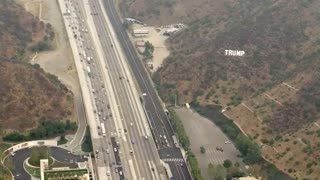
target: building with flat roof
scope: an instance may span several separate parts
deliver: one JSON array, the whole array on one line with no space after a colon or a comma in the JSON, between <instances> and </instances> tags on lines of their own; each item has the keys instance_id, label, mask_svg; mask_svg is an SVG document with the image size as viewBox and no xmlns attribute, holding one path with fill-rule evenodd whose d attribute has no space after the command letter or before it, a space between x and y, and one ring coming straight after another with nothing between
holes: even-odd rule
<instances>
[{"instance_id":1,"label":"building with flat roof","mask_svg":"<svg viewBox=\"0 0 320 180\"><path fill-rule=\"evenodd\" d=\"M149 35L149 30L145 29L134 29L133 31L133 35L136 37L144 37Z\"/></svg>"},{"instance_id":2,"label":"building with flat roof","mask_svg":"<svg viewBox=\"0 0 320 180\"><path fill-rule=\"evenodd\" d=\"M87 168L87 166L83 166L77 165L80 167L76 168L62 167L50 168L48 164L48 159L41 159L40 162L40 174L41 180L90 180L89 171Z\"/></svg>"}]
</instances>

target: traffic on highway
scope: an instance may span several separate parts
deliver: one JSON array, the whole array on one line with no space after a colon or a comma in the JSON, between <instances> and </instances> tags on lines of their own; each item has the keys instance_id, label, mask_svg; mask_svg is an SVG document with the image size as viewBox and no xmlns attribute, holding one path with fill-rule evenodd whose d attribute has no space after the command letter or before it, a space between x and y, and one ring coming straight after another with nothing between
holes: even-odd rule
<instances>
[{"instance_id":1,"label":"traffic on highway","mask_svg":"<svg viewBox=\"0 0 320 180\"><path fill-rule=\"evenodd\" d=\"M158 150L161 159L168 163L170 168L170 172L167 174L172 174L171 179L191 179L191 175L179 147L176 147L174 132L170 124L167 116L159 100L151 81L149 79L148 75L133 46L118 14L117 14L114 2L111 0L105 0L105 8L109 18L116 32L117 37L123 48L129 64L135 77L140 89L142 92L141 96L146 113L148 117L149 122Z\"/></svg>"},{"instance_id":2,"label":"traffic on highway","mask_svg":"<svg viewBox=\"0 0 320 180\"><path fill-rule=\"evenodd\" d=\"M94 154L96 161L98 179L130 179L161 179L161 172L164 177L163 169L160 163L160 159L155 144L150 137L151 133L134 84L128 68L121 56L116 44L112 38L110 27L108 27L106 18L98 0L84 1L70 1L66 0L65 5L69 13L65 15L68 20L66 25L72 32L72 36L75 40L81 63L81 67L86 75L86 82L89 90L93 109L94 119L88 119L90 127L94 149Z\"/></svg>"}]
</instances>

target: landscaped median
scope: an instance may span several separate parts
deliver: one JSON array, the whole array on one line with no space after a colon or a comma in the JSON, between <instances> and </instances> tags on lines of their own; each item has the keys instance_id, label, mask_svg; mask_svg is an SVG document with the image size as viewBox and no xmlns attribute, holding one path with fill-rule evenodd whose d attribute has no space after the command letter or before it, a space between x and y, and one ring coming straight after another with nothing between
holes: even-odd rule
<instances>
[{"instance_id":1,"label":"landscaped median","mask_svg":"<svg viewBox=\"0 0 320 180\"><path fill-rule=\"evenodd\" d=\"M24 166L23 164L25 170L32 176L38 178L40 178L40 167L33 166L28 163L29 158L24 162Z\"/></svg>"},{"instance_id":2,"label":"landscaped median","mask_svg":"<svg viewBox=\"0 0 320 180\"><path fill-rule=\"evenodd\" d=\"M52 168L68 167L69 168L76 168L79 166L75 163L66 163L58 161L51 157L50 152L50 150L46 147L33 147L32 150L31 156L24 161L26 162L23 162L24 168L31 176L38 178L40 178L40 160L43 159L49 159L49 167Z\"/></svg>"}]
</instances>

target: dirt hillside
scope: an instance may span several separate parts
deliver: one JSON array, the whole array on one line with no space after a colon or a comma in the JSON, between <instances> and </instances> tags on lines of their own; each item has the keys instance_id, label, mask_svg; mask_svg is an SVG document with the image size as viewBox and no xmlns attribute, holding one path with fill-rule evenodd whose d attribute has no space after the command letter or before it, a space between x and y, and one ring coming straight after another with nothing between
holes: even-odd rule
<instances>
[{"instance_id":1,"label":"dirt hillside","mask_svg":"<svg viewBox=\"0 0 320 180\"><path fill-rule=\"evenodd\" d=\"M173 104L176 96L180 104L190 102L202 104L218 104L229 109L226 113L256 142L264 148L262 154L266 159L291 176L300 179L313 179L320 176L319 172L313 171L319 168L319 162L315 159L320 153L319 149L320 91L320 1L312 0L267 0L263 1L249 0L200 0L196 1L186 0L161 1L151 0L131 0L127 1L120 1L119 5L124 17L131 17L153 25L161 25L182 22L188 25L187 29L175 36L170 38L168 43L171 53L163 65L153 77L161 96L167 104ZM225 50L241 50L246 52L243 57L225 56Z\"/></svg>"},{"instance_id":2,"label":"dirt hillside","mask_svg":"<svg viewBox=\"0 0 320 180\"><path fill-rule=\"evenodd\" d=\"M9 0L0 0L0 7L0 71L0 120L1 128L5 130L15 130L24 131L36 126L37 122L40 118L51 119L64 119L73 117L73 110L72 93L63 85L59 81L55 76L46 73L37 65L32 66L26 62L31 53L30 48L45 39L49 39L54 37L51 25L45 24L26 11L20 6Z\"/></svg>"}]
</instances>

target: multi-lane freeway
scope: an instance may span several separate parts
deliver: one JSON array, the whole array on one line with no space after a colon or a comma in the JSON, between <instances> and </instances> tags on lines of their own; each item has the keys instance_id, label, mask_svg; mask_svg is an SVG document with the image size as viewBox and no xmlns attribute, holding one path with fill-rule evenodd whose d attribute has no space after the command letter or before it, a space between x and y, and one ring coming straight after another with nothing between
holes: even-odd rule
<instances>
[{"instance_id":1,"label":"multi-lane freeway","mask_svg":"<svg viewBox=\"0 0 320 180\"><path fill-rule=\"evenodd\" d=\"M129 63L137 81L142 92L145 106L149 119L155 139L160 157L164 161L169 164L173 177L173 179L191 179L191 176L179 148L175 146L174 137L174 132L162 107L154 88L142 63L139 59L129 38L119 16L116 11L114 1L110 0L104 0L105 9L116 32L118 39L121 44L123 48Z\"/></svg>"},{"instance_id":2,"label":"multi-lane freeway","mask_svg":"<svg viewBox=\"0 0 320 180\"><path fill-rule=\"evenodd\" d=\"M80 57L76 61L80 59L82 71L78 71L78 73L86 72L86 84L90 92L90 96L93 112L86 113L94 113L93 118L88 117L88 123L91 127L92 136L95 153L98 177L101 179L107 176L111 179L162 179L164 173L160 162L159 157L168 164L171 170L169 174L171 179L192 179L179 147L176 146L174 139L174 133L156 93L142 63L139 59L131 43L119 17L115 10L114 3L112 0L95 0L71 1L65 0L65 5L68 11L68 20L66 25L73 34L68 38L74 38L76 43L76 47ZM136 82L142 93L139 95L134 82ZM131 70L135 77L131 77ZM152 131L152 136L150 130L150 126Z\"/></svg>"},{"instance_id":3,"label":"multi-lane freeway","mask_svg":"<svg viewBox=\"0 0 320 180\"><path fill-rule=\"evenodd\" d=\"M81 64L81 68L85 70L86 78L86 82L89 87L93 112L86 113L94 113L94 119L88 118L91 129L97 168L97 172L99 179L126 179L160 179L164 172L160 162L159 156L155 147L141 103L128 68L119 51L117 42L114 42L112 33L109 28L106 17L99 1L95 0L85 1L65 1L65 5L68 10L66 25L68 30L73 32L71 38L75 39L77 49L79 53Z\"/></svg>"},{"instance_id":4,"label":"multi-lane freeway","mask_svg":"<svg viewBox=\"0 0 320 180\"><path fill-rule=\"evenodd\" d=\"M173 138L174 132L162 107L154 88L142 63L137 55L135 50L130 40L119 16L116 11L114 1L110 0L104 0L105 9L112 24L116 32L117 37L123 48L134 75L143 94L143 99L149 120L154 136L157 146L160 157L164 161L169 164L173 178L174 179L191 179L191 176L179 148L175 147L175 143Z\"/></svg>"}]
</instances>

